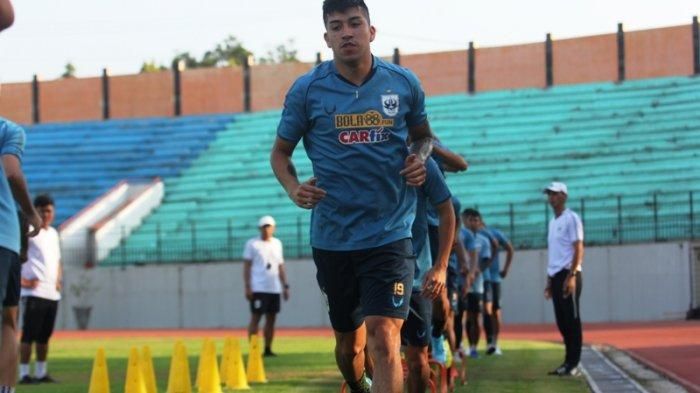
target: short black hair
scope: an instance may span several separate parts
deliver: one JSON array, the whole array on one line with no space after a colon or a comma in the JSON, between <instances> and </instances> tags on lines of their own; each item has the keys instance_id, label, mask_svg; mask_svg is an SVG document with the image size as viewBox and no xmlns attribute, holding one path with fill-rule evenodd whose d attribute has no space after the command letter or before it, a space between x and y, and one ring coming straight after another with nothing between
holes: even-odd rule
<instances>
[{"instance_id":1,"label":"short black hair","mask_svg":"<svg viewBox=\"0 0 700 393\"><path fill-rule=\"evenodd\" d=\"M363 0L324 0L323 5L323 18L324 24L327 23L328 17L331 14L337 12L344 12L348 9L352 8L357 7L364 11L366 17L368 22L370 21L369 10L367 6Z\"/></svg>"},{"instance_id":2,"label":"short black hair","mask_svg":"<svg viewBox=\"0 0 700 393\"><path fill-rule=\"evenodd\" d=\"M37 207L43 207L51 205L51 206L55 206L55 204L53 198L48 194L41 194L37 196L36 196L34 200L34 206Z\"/></svg>"},{"instance_id":3,"label":"short black hair","mask_svg":"<svg viewBox=\"0 0 700 393\"><path fill-rule=\"evenodd\" d=\"M476 217L481 218L481 216L478 210L471 208L467 208L463 210L462 215L466 217Z\"/></svg>"}]
</instances>

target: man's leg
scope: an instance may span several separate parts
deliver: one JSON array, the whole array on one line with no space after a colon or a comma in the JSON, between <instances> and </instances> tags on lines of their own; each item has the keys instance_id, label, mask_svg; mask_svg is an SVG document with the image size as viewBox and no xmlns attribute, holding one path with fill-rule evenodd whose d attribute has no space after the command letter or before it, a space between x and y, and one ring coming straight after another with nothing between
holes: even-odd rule
<instances>
[{"instance_id":1,"label":"man's leg","mask_svg":"<svg viewBox=\"0 0 700 393\"><path fill-rule=\"evenodd\" d=\"M400 333L403 323L402 319L379 316L370 316L366 318L367 334L367 344L375 366L372 384L372 391L377 392L398 393L402 392L402 383L403 379L400 352Z\"/></svg>"},{"instance_id":2,"label":"man's leg","mask_svg":"<svg viewBox=\"0 0 700 393\"><path fill-rule=\"evenodd\" d=\"M406 347L406 359L408 367L408 374L407 385L409 393L425 393L428 387L430 378L430 369L428 359L428 347L418 347L410 345Z\"/></svg>"},{"instance_id":3,"label":"man's leg","mask_svg":"<svg viewBox=\"0 0 700 393\"><path fill-rule=\"evenodd\" d=\"M496 354L500 356L500 349L498 346L498 339L501 327L502 321L502 313L500 303L501 287L501 283L492 283L492 320L493 336L493 340L492 344Z\"/></svg>"},{"instance_id":4,"label":"man's leg","mask_svg":"<svg viewBox=\"0 0 700 393\"><path fill-rule=\"evenodd\" d=\"M566 273L559 272L551 278L551 286L552 300L557 327L562 337L565 349L564 365L567 365L567 361L569 358L570 349L569 351L568 329L566 307L563 295L562 287L563 283L563 277L565 277Z\"/></svg>"},{"instance_id":5,"label":"man's leg","mask_svg":"<svg viewBox=\"0 0 700 393\"><path fill-rule=\"evenodd\" d=\"M355 330L350 332L341 332L335 331L336 344L335 351L336 362L341 373L352 391L362 391L364 383L365 355L365 348L367 344L367 333L365 324L363 324Z\"/></svg>"},{"instance_id":6,"label":"man's leg","mask_svg":"<svg viewBox=\"0 0 700 393\"><path fill-rule=\"evenodd\" d=\"M18 306L4 306L2 313L2 342L0 345L0 387L8 387L12 388L15 386L18 372L18 346L16 338L17 332L17 322Z\"/></svg>"},{"instance_id":7,"label":"man's leg","mask_svg":"<svg viewBox=\"0 0 700 393\"><path fill-rule=\"evenodd\" d=\"M249 340L252 335L257 335L258 333L259 327L259 323L262 316L262 314L256 312L251 314L251 318L248 327L248 334Z\"/></svg>"},{"instance_id":8,"label":"man's leg","mask_svg":"<svg viewBox=\"0 0 700 393\"><path fill-rule=\"evenodd\" d=\"M43 303L42 310L43 317L38 335L36 341L36 351L37 359L35 371L35 377L41 382L57 382L48 373L48 365L47 360L49 348L49 341L52 335L54 329L58 306L58 301L54 301L43 299L41 299L42 305Z\"/></svg>"},{"instance_id":9,"label":"man's leg","mask_svg":"<svg viewBox=\"0 0 700 393\"><path fill-rule=\"evenodd\" d=\"M479 323L481 304L481 294L477 293L469 293L468 295L467 325L467 336L470 347L470 357L474 358L478 357L477 349L481 333Z\"/></svg>"},{"instance_id":10,"label":"man's leg","mask_svg":"<svg viewBox=\"0 0 700 393\"><path fill-rule=\"evenodd\" d=\"M274 330L276 318L276 313L266 313L265 316L264 337L265 339L265 353L269 356L273 354L271 347L274 335Z\"/></svg>"},{"instance_id":11,"label":"man's leg","mask_svg":"<svg viewBox=\"0 0 700 393\"><path fill-rule=\"evenodd\" d=\"M483 309L483 323L484 331L487 343L487 353L492 354L491 348L493 341L493 335L492 312L492 283L489 281L484 281Z\"/></svg>"}]
</instances>

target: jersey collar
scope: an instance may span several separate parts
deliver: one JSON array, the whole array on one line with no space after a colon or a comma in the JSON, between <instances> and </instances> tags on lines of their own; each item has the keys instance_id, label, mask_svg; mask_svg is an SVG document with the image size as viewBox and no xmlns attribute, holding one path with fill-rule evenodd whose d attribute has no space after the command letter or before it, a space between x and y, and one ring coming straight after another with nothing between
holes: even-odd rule
<instances>
[{"instance_id":1,"label":"jersey collar","mask_svg":"<svg viewBox=\"0 0 700 393\"><path fill-rule=\"evenodd\" d=\"M354 87L362 86L372 79L371 78L375 75L378 64L378 61L374 55L372 55L372 65L371 69L369 73L361 85L358 86L348 80L340 74L335 65L335 60L331 61L332 70L335 75L341 80L346 83Z\"/></svg>"}]
</instances>

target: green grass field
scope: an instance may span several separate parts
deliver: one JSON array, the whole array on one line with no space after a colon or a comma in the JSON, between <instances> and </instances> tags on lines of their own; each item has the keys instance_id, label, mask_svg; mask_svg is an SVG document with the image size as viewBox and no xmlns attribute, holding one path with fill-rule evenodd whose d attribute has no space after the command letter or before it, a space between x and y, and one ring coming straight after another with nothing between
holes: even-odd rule
<instances>
[{"instance_id":1,"label":"green grass field","mask_svg":"<svg viewBox=\"0 0 700 393\"><path fill-rule=\"evenodd\" d=\"M97 348L104 347L106 352L112 392L123 392L128 354L131 347L149 345L152 352L159 391L165 392L171 355L174 345L174 339L147 338L91 340L53 340L49 363L50 373L61 383L54 385L19 386L18 393L87 392L93 359ZM467 386L457 388L455 392L588 392L587 385L582 378L563 378L547 376L546 372L561 362L562 347L548 343L517 341L504 341L502 345L504 353L502 357L485 357L469 361L469 382ZM333 343L331 338L303 338L281 337L276 340L275 347L280 356L276 358L265 358L265 370L269 382L265 384L252 384L252 392L338 392L341 380L340 375L336 368L332 354ZM188 352L193 382L202 340L184 340ZM217 350L220 355L223 348L223 339L217 341ZM248 347L242 342L244 356Z\"/></svg>"}]
</instances>

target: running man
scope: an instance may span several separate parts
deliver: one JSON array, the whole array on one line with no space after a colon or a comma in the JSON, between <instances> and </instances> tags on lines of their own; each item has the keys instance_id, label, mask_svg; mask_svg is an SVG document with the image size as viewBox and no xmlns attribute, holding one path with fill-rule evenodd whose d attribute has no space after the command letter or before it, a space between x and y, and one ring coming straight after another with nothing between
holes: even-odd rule
<instances>
[{"instance_id":1,"label":"running man","mask_svg":"<svg viewBox=\"0 0 700 393\"><path fill-rule=\"evenodd\" d=\"M408 312L414 272L413 249L411 242L411 228L415 215L416 187L424 183L426 172L424 163L431 153L433 136L425 112L424 93L416 76L409 71L372 55L370 45L377 32L371 24L368 8L363 0L326 0L323 5L324 39L333 52L333 60L321 64L297 80L289 90L271 154L271 165L277 178L295 204L306 209L312 209L310 237L319 285L328 302L330 319L336 336L336 362L352 392L374 392L401 392L400 331ZM291 159L294 150L301 138L313 166L314 177L301 184ZM369 381L364 372L364 348L366 343L374 363L373 381ZM426 291L438 294L444 289L444 282L434 277L425 286ZM413 142L408 148L405 142L409 136Z\"/></svg>"},{"instance_id":2,"label":"running man","mask_svg":"<svg viewBox=\"0 0 700 393\"><path fill-rule=\"evenodd\" d=\"M501 286L502 280L507 276L512 264L514 254L514 250L510 241L501 231L496 228L484 225L484 229L496 240L496 245L489 268L489 279L484 286L484 291L489 293L488 296L491 302L490 309L491 336L487 336L487 355L501 355L502 351L498 345L498 338L502 323L502 311L500 302L501 296ZM503 270L500 270L499 252L503 248L506 252L506 261Z\"/></svg>"},{"instance_id":3,"label":"running man","mask_svg":"<svg viewBox=\"0 0 700 393\"><path fill-rule=\"evenodd\" d=\"M448 187L434 160L428 159L426 163L427 176L424 184L417 189L417 198L416 217L412 228L414 252L416 256L415 271L408 318L402 329L402 337L407 344L406 353L406 359L408 367L408 392L424 393L429 385L430 373L428 358L428 347L430 340L432 306L432 300L438 294L428 291L425 283L429 283L432 276L440 276L439 281L445 281L447 267L455 229L455 215ZM427 208L428 204L433 205L438 213L440 240L437 260L433 262L428 237L428 225Z\"/></svg>"}]
</instances>

